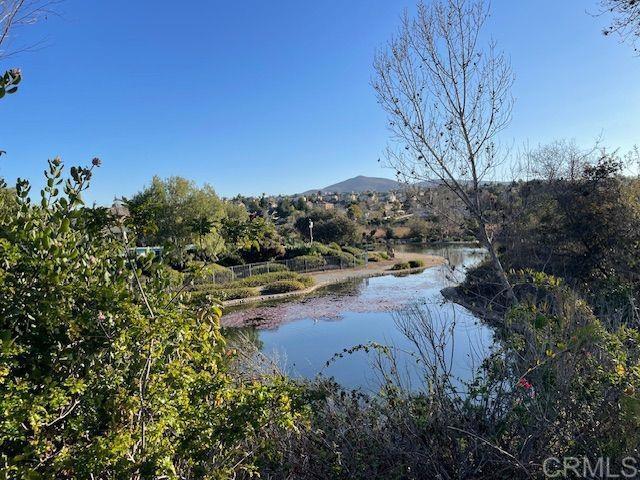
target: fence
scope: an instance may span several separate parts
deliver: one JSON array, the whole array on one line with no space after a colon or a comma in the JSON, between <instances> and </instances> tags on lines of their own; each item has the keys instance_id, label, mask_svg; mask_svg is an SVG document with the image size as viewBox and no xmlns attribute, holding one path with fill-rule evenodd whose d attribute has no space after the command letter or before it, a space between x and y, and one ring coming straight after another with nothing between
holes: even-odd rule
<instances>
[{"instance_id":1,"label":"fence","mask_svg":"<svg viewBox=\"0 0 640 480\"><path fill-rule=\"evenodd\" d=\"M235 279L240 279L259 274L286 270L301 273L339 269L352 268L361 265L367 265L367 253L353 258L353 260L335 256L328 256L322 257L308 256L298 257L290 259L239 265L228 267L232 274L216 274L212 280L216 283L223 283Z\"/></svg>"}]
</instances>

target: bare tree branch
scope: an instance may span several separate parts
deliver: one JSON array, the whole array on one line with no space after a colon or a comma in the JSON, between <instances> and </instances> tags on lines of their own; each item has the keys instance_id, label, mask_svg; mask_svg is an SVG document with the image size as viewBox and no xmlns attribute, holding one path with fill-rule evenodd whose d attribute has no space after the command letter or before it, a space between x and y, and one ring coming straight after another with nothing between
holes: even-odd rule
<instances>
[{"instance_id":1,"label":"bare tree branch","mask_svg":"<svg viewBox=\"0 0 640 480\"><path fill-rule=\"evenodd\" d=\"M373 84L379 102L388 114L390 131L396 148L388 150L387 159L399 176L415 181L438 180L461 200L474 222L474 235L487 249L509 299L515 301L513 291L495 250L487 225L482 197L482 185L504 158L496 136L510 123L513 103L510 91L514 78L508 61L491 42L484 50L480 45L480 34L490 13L483 0L437 0L428 6L419 3L416 18L404 15L399 32L375 58L374 67L376 73Z\"/></svg>"}]
</instances>

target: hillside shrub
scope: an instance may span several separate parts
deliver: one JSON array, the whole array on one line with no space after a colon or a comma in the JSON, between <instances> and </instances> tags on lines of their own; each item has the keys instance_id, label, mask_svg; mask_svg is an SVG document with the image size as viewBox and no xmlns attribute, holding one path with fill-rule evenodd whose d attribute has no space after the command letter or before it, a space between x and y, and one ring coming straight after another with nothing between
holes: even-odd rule
<instances>
[{"instance_id":1,"label":"hillside shrub","mask_svg":"<svg viewBox=\"0 0 640 480\"><path fill-rule=\"evenodd\" d=\"M314 224L313 234L315 240L325 243L352 244L360 239L358 224L343 214L335 211L331 211L316 209L297 219L295 223L296 228L304 238L308 238L309 234L309 220L313 220Z\"/></svg>"},{"instance_id":2,"label":"hillside shrub","mask_svg":"<svg viewBox=\"0 0 640 480\"><path fill-rule=\"evenodd\" d=\"M344 267L350 267L356 265L362 264L363 260L354 256L350 253L346 252L339 252L339 253L331 255L335 261L336 260L341 261Z\"/></svg>"},{"instance_id":3,"label":"hillside shrub","mask_svg":"<svg viewBox=\"0 0 640 480\"><path fill-rule=\"evenodd\" d=\"M171 288L177 288L182 287L186 279L186 275L185 274L174 269L169 266L164 264L160 264L158 268L157 273L159 276L164 277L166 281Z\"/></svg>"},{"instance_id":4,"label":"hillside shrub","mask_svg":"<svg viewBox=\"0 0 640 480\"><path fill-rule=\"evenodd\" d=\"M323 257L315 255L301 255L303 256L296 257L288 261L289 269L296 271L302 271L306 269L318 269L323 267L327 264Z\"/></svg>"},{"instance_id":5,"label":"hillside shrub","mask_svg":"<svg viewBox=\"0 0 640 480\"><path fill-rule=\"evenodd\" d=\"M306 288L305 284L299 281L295 280L281 280L270 284L263 287L262 294L275 294L286 293L294 291L304 290Z\"/></svg>"},{"instance_id":6,"label":"hillside shrub","mask_svg":"<svg viewBox=\"0 0 640 480\"><path fill-rule=\"evenodd\" d=\"M377 252L368 252L367 255L367 261L376 263L381 261L382 260L380 256L379 256Z\"/></svg>"},{"instance_id":7,"label":"hillside shrub","mask_svg":"<svg viewBox=\"0 0 640 480\"><path fill-rule=\"evenodd\" d=\"M196 291L196 295L208 294L221 301L222 301L254 297L259 296L260 292L258 288L254 287L237 287L225 288L225 285L205 285Z\"/></svg>"},{"instance_id":8,"label":"hillside shrub","mask_svg":"<svg viewBox=\"0 0 640 480\"><path fill-rule=\"evenodd\" d=\"M331 242L328 246L329 248L335 251L342 251L343 249L339 244L335 242Z\"/></svg>"},{"instance_id":9,"label":"hillside shrub","mask_svg":"<svg viewBox=\"0 0 640 480\"><path fill-rule=\"evenodd\" d=\"M343 251L351 254L355 256L359 256L363 254L363 250L356 247L350 246L345 246L341 248Z\"/></svg>"},{"instance_id":10,"label":"hillside shrub","mask_svg":"<svg viewBox=\"0 0 640 480\"><path fill-rule=\"evenodd\" d=\"M228 267L245 264L245 261L239 253L234 251L235 252L226 252L221 256L217 262L218 264L223 266Z\"/></svg>"},{"instance_id":11,"label":"hillside shrub","mask_svg":"<svg viewBox=\"0 0 640 480\"><path fill-rule=\"evenodd\" d=\"M192 261L187 264L186 275L187 280L195 284L208 283L220 283L232 281L234 277L233 273L229 268L213 263L206 263L198 261Z\"/></svg>"},{"instance_id":12,"label":"hillside shrub","mask_svg":"<svg viewBox=\"0 0 640 480\"><path fill-rule=\"evenodd\" d=\"M411 268L409 262L397 262L389 269L394 271L399 270L403 270Z\"/></svg>"},{"instance_id":13,"label":"hillside shrub","mask_svg":"<svg viewBox=\"0 0 640 480\"><path fill-rule=\"evenodd\" d=\"M410 268L415 268L424 267L425 265L425 261L421 259L411 259L413 260L409 260L408 263Z\"/></svg>"},{"instance_id":14,"label":"hillside shrub","mask_svg":"<svg viewBox=\"0 0 640 480\"><path fill-rule=\"evenodd\" d=\"M289 269L285 264L279 263L275 263L270 263L266 265L259 265L252 268L252 273L255 275L266 273L286 271Z\"/></svg>"},{"instance_id":15,"label":"hillside shrub","mask_svg":"<svg viewBox=\"0 0 640 480\"><path fill-rule=\"evenodd\" d=\"M254 275L246 278L234 281L233 284L236 286L259 287L280 280L295 280L300 276L296 272L286 271L277 272L263 273L258 275Z\"/></svg>"}]
</instances>

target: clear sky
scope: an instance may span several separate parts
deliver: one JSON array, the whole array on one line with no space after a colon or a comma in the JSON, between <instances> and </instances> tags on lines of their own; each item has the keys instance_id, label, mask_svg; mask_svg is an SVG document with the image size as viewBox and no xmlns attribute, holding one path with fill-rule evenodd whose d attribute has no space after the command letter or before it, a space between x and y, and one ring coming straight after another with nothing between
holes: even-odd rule
<instances>
[{"instance_id":1,"label":"clear sky","mask_svg":"<svg viewBox=\"0 0 640 480\"><path fill-rule=\"evenodd\" d=\"M402 0L262 1L230 1L66 0L60 7L61 15L19 32L21 42L45 40L44 47L6 60L1 68L21 66L24 77L19 93L1 100L0 148L9 152L0 158L0 174L12 184L17 176L39 180L47 159L60 154L69 165L88 162L97 155L105 162L95 178L89 200L107 204L116 195L132 195L154 176L178 175L212 184L221 195L273 193L293 193L330 184L358 174L393 177L377 163L388 140L384 116L376 103L370 84L373 54L393 33L404 8L413 9L415 2ZM627 149L640 140L640 60L629 47L600 34L606 20L588 15L597 8L597 0L495 0L488 32L510 57L516 77L514 121L503 137L514 146L568 137L587 145L601 133L609 146Z\"/></svg>"}]
</instances>

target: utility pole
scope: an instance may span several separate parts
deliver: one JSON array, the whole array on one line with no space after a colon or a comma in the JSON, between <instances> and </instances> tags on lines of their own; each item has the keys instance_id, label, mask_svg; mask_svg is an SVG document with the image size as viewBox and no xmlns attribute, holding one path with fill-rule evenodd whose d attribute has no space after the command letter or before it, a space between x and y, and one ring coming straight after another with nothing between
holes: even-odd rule
<instances>
[{"instance_id":1,"label":"utility pole","mask_svg":"<svg viewBox=\"0 0 640 480\"><path fill-rule=\"evenodd\" d=\"M313 225L314 225L312 220L310 218L309 221L309 226L310 242L312 245L313 241Z\"/></svg>"}]
</instances>

